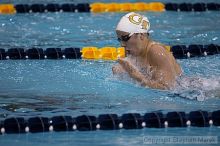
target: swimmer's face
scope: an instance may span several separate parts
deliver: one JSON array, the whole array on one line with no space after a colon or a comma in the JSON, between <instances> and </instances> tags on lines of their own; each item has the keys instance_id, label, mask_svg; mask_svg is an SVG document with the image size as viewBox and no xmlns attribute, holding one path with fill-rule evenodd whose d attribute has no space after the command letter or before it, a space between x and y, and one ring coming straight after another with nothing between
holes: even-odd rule
<instances>
[{"instance_id":1,"label":"swimmer's face","mask_svg":"<svg viewBox=\"0 0 220 146\"><path fill-rule=\"evenodd\" d=\"M126 55L130 55L137 56L141 53L141 50L138 48L140 48L138 44L142 43L141 42L138 36L138 34L134 34L130 35L130 33L125 32L116 30L116 32L118 39L121 44L121 46L125 48Z\"/></svg>"}]
</instances>

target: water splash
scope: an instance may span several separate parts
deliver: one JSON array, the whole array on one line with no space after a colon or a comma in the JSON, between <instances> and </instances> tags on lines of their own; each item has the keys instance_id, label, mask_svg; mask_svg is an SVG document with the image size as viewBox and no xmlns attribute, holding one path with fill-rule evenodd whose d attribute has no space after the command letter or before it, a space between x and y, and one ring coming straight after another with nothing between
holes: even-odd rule
<instances>
[{"instance_id":1,"label":"water splash","mask_svg":"<svg viewBox=\"0 0 220 146\"><path fill-rule=\"evenodd\" d=\"M207 100L208 99L220 97L220 78L211 78L195 77L189 77L183 76L178 79L177 80L177 85L173 91L174 95L178 96L179 97L201 101Z\"/></svg>"}]
</instances>

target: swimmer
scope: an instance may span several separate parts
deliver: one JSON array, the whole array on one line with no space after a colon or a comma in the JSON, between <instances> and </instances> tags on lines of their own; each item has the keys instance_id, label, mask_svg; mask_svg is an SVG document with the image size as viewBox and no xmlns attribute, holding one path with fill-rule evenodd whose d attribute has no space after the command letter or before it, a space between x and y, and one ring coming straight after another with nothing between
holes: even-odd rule
<instances>
[{"instance_id":1,"label":"swimmer","mask_svg":"<svg viewBox=\"0 0 220 146\"><path fill-rule=\"evenodd\" d=\"M147 17L141 15L133 12L131 12L122 17L119 22L116 28L116 32L118 40L121 44L121 46L125 48L126 56L123 60L121 57L118 61L120 63L112 67L113 74L120 74L127 73L133 79L142 85L142 86L147 87L159 89L170 89L175 86L176 78L181 75L182 71L180 65L176 61L172 54L166 50L165 46L161 44L150 39L149 35L150 23Z\"/></svg>"}]
</instances>

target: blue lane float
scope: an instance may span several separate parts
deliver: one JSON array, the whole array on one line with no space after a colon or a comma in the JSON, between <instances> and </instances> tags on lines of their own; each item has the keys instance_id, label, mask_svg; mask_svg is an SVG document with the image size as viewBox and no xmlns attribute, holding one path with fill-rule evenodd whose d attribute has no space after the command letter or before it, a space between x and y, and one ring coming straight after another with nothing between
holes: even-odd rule
<instances>
[{"instance_id":1,"label":"blue lane float","mask_svg":"<svg viewBox=\"0 0 220 146\"><path fill-rule=\"evenodd\" d=\"M81 48L65 48L63 52L63 54L64 54L66 59L81 59L82 52L81 54L80 49Z\"/></svg>"},{"instance_id":2,"label":"blue lane float","mask_svg":"<svg viewBox=\"0 0 220 146\"><path fill-rule=\"evenodd\" d=\"M76 5L72 4L62 4L60 7L63 12L75 12L77 10Z\"/></svg>"},{"instance_id":3,"label":"blue lane float","mask_svg":"<svg viewBox=\"0 0 220 146\"><path fill-rule=\"evenodd\" d=\"M10 134L11 133L25 133L25 128L26 124L24 118L20 117L14 118L16 117L11 117L13 118L9 118L4 121L4 124L5 132Z\"/></svg>"},{"instance_id":4,"label":"blue lane float","mask_svg":"<svg viewBox=\"0 0 220 146\"><path fill-rule=\"evenodd\" d=\"M45 12L46 8L45 5L41 4L32 4L34 5L30 5L30 8L29 12L37 13L41 13Z\"/></svg>"},{"instance_id":5,"label":"blue lane float","mask_svg":"<svg viewBox=\"0 0 220 146\"><path fill-rule=\"evenodd\" d=\"M166 11L177 11L190 12L194 11L197 12L212 11L219 11L220 9L220 4L216 3L193 3L195 4L187 3L166 3L165 6Z\"/></svg>"},{"instance_id":6,"label":"blue lane float","mask_svg":"<svg viewBox=\"0 0 220 146\"><path fill-rule=\"evenodd\" d=\"M89 131L96 130L97 120L98 119L94 116L84 115L80 116L79 116L75 118L75 123L77 127L78 130L81 131Z\"/></svg>"},{"instance_id":7,"label":"blue lane float","mask_svg":"<svg viewBox=\"0 0 220 146\"><path fill-rule=\"evenodd\" d=\"M34 133L41 132L48 132L49 130L49 118L45 117L33 117L29 118L26 122L26 124L25 131L28 132ZM27 127L29 128L26 128Z\"/></svg>"},{"instance_id":8,"label":"blue lane float","mask_svg":"<svg viewBox=\"0 0 220 146\"><path fill-rule=\"evenodd\" d=\"M185 127L187 126L186 123L187 120L185 112L171 112L167 113L167 122L169 123L169 127Z\"/></svg>"},{"instance_id":9,"label":"blue lane float","mask_svg":"<svg viewBox=\"0 0 220 146\"><path fill-rule=\"evenodd\" d=\"M177 11L192 12L190 11L200 12L210 10L210 11L214 10L218 10L218 9L212 9L209 7L206 6L211 4L200 3L190 4L192 3L184 3L178 4L174 3L170 3L165 5L167 11L168 10L173 11ZM220 5L216 4L213 3L212 5L216 7L217 8L218 8L218 6Z\"/></svg>"},{"instance_id":10,"label":"blue lane float","mask_svg":"<svg viewBox=\"0 0 220 146\"><path fill-rule=\"evenodd\" d=\"M28 49L26 52L27 58L30 59L44 59L44 52L42 48L30 48L32 49Z\"/></svg>"},{"instance_id":11,"label":"blue lane float","mask_svg":"<svg viewBox=\"0 0 220 146\"><path fill-rule=\"evenodd\" d=\"M100 125L100 129L103 130L115 130L119 129L119 118L117 114L103 114L98 116L98 120Z\"/></svg>"},{"instance_id":12,"label":"blue lane float","mask_svg":"<svg viewBox=\"0 0 220 146\"><path fill-rule=\"evenodd\" d=\"M16 8L17 13L29 13L30 11L30 6L27 4L17 4L19 5L15 5L15 10Z\"/></svg>"},{"instance_id":13,"label":"blue lane float","mask_svg":"<svg viewBox=\"0 0 220 146\"><path fill-rule=\"evenodd\" d=\"M61 8L59 4L50 4L46 5L46 10L49 12L57 12L61 10Z\"/></svg>"},{"instance_id":14,"label":"blue lane float","mask_svg":"<svg viewBox=\"0 0 220 146\"><path fill-rule=\"evenodd\" d=\"M25 56L26 54L23 48L10 48L12 49L8 49L7 54L10 59L25 59Z\"/></svg>"},{"instance_id":15,"label":"blue lane float","mask_svg":"<svg viewBox=\"0 0 220 146\"><path fill-rule=\"evenodd\" d=\"M215 111L211 113L211 118L213 121L213 125L218 126L220 125L220 110L216 111Z\"/></svg>"},{"instance_id":16,"label":"blue lane float","mask_svg":"<svg viewBox=\"0 0 220 146\"><path fill-rule=\"evenodd\" d=\"M146 113L143 117L146 127L151 128L164 128L164 120L165 122L164 118L164 115L160 112L154 112L152 113Z\"/></svg>"},{"instance_id":17,"label":"blue lane float","mask_svg":"<svg viewBox=\"0 0 220 146\"><path fill-rule=\"evenodd\" d=\"M136 113L127 113L120 116L116 114L103 114L98 116L98 117L90 115L84 115L75 117L69 116L55 116L51 118L43 117L31 117L27 119L23 117L11 117L4 120L0 122L1 134L22 133L29 133L46 132L53 131L57 132L62 131L83 131L106 130L132 129L153 128L164 128L183 127L181 128L188 127L207 127L220 126L220 110L215 111L211 112L204 111L198 110L200 111L192 111L188 113L176 111L165 114L161 112L157 112L147 113L143 115Z\"/></svg>"},{"instance_id":18,"label":"blue lane float","mask_svg":"<svg viewBox=\"0 0 220 146\"><path fill-rule=\"evenodd\" d=\"M26 4L19 4L15 5L16 12L19 13L36 13L53 12L90 12L90 7L88 3L71 4L66 3L64 4L46 4L48 5L40 4L34 4L30 5Z\"/></svg>"},{"instance_id":19,"label":"blue lane float","mask_svg":"<svg viewBox=\"0 0 220 146\"><path fill-rule=\"evenodd\" d=\"M207 5L207 9L211 11L219 11L220 9L220 4L212 3L208 3Z\"/></svg>"},{"instance_id":20,"label":"blue lane float","mask_svg":"<svg viewBox=\"0 0 220 146\"><path fill-rule=\"evenodd\" d=\"M27 49L21 48L12 48L7 50L3 49L0 49L0 60L11 59L15 60L24 59L66 59L81 59L82 52L81 54L80 49L81 48L66 48L62 50L61 48L46 48L48 49L36 48Z\"/></svg>"},{"instance_id":21,"label":"blue lane float","mask_svg":"<svg viewBox=\"0 0 220 146\"><path fill-rule=\"evenodd\" d=\"M79 3L81 4L77 4L76 6L77 10L76 8L77 12L90 12L90 5L87 3Z\"/></svg>"},{"instance_id":22,"label":"blue lane float","mask_svg":"<svg viewBox=\"0 0 220 146\"><path fill-rule=\"evenodd\" d=\"M46 55L48 59L62 59L62 54L63 54L61 50L61 48L47 48L45 52L45 56Z\"/></svg>"},{"instance_id":23,"label":"blue lane float","mask_svg":"<svg viewBox=\"0 0 220 146\"><path fill-rule=\"evenodd\" d=\"M127 114L123 114L121 118L121 123L123 123L123 128L126 129L139 129L143 128L142 125L143 120L142 116L138 113L129 113Z\"/></svg>"},{"instance_id":24,"label":"blue lane float","mask_svg":"<svg viewBox=\"0 0 220 146\"><path fill-rule=\"evenodd\" d=\"M0 49L0 60L2 60L6 59L6 51L4 49Z\"/></svg>"},{"instance_id":25,"label":"blue lane float","mask_svg":"<svg viewBox=\"0 0 220 146\"><path fill-rule=\"evenodd\" d=\"M207 111L194 111L189 113L189 118L188 118L191 122L191 126L202 127L208 127L209 125L209 116Z\"/></svg>"},{"instance_id":26,"label":"blue lane float","mask_svg":"<svg viewBox=\"0 0 220 146\"><path fill-rule=\"evenodd\" d=\"M183 4L179 4L179 10L182 11L188 12L193 11L193 5L189 3L181 3Z\"/></svg>"},{"instance_id":27,"label":"blue lane float","mask_svg":"<svg viewBox=\"0 0 220 146\"><path fill-rule=\"evenodd\" d=\"M73 122L74 124L73 118L70 116L54 116L56 117L52 117L51 120L52 123L51 123L53 126L53 130L58 132L61 131L71 131L73 130L72 126L73 128Z\"/></svg>"},{"instance_id":28,"label":"blue lane float","mask_svg":"<svg viewBox=\"0 0 220 146\"><path fill-rule=\"evenodd\" d=\"M213 44L205 45L193 44L188 46L184 45L176 45L172 46L170 51L172 52L175 58L180 59L188 58L193 57L202 57L210 55L220 54L220 46Z\"/></svg>"}]
</instances>

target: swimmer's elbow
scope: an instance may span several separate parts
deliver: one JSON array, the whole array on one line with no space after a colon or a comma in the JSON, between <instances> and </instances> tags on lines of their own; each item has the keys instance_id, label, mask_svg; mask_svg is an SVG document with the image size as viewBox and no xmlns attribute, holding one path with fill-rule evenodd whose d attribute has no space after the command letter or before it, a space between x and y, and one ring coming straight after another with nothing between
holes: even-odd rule
<instances>
[{"instance_id":1,"label":"swimmer's elbow","mask_svg":"<svg viewBox=\"0 0 220 146\"><path fill-rule=\"evenodd\" d=\"M170 90L172 86L168 84L166 84L158 83L156 87L157 89L166 90Z\"/></svg>"},{"instance_id":2,"label":"swimmer's elbow","mask_svg":"<svg viewBox=\"0 0 220 146\"><path fill-rule=\"evenodd\" d=\"M169 83L165 83L154 81L146 81L145 79L144 83L143 81L141 85L147 88L151 88L164 90L168 90L172 88L172 85Z\"/></svg>"},{"instance_id":3,"label":"swimmer's elbow","mask_svg":"<svg viewBox=\"0 0 220 146\"><path fill-rule=\"evenodd\" d=\"M118 73L117 72L116 66L113 66L112 69L112 73L114 74Z\"/></svg>"},{"instance_id":4,"label":"swimmer's elbow","mask_svg":"<svg viewBox=\"0 0 220 146\"><path fill-rule=\"evenodd\" d=\"M119 74L124 72L124 71L121 66L117 65L116 65L112 67L112 73L115 74Z\"/></svg>"},{"instance_id":5,"label":"swimmer's elbow","mask_svg":"<svg viewBox=\"0 0 220 146\"><path fill-rule=\"evenodd\" d=\"M170 87L162 85L163 84L155 84L153 85L147 85L143 87L148 88L150 88L164 90L169 90L170 88Z\"/></svg>"}]
</instances>

